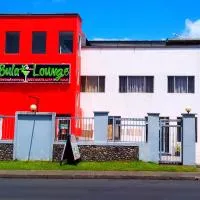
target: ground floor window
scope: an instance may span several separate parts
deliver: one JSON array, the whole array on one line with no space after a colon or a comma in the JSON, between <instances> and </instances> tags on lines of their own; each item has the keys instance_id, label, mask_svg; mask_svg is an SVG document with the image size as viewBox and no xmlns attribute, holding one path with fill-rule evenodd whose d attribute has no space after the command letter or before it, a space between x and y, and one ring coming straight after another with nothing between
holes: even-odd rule
<instances>
[{"instance_id":1,"label":"ground floor window","mask_svg":"<svg viewBox=\"0 0 200 200\"><path fill-rule=\"evenodd\" d=\"M67 136L70 132L70 125L71 127L70 120L70 116L68 115L56 115L56 140L60 141L61 140L66 140L67 138Z\"/></svg>"}]
</instances>

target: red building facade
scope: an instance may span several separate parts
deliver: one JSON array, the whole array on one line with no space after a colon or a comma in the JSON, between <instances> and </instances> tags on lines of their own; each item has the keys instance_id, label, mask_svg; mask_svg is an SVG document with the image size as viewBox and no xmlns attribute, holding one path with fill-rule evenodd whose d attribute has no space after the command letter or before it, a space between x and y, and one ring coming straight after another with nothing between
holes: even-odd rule
<instances>
[{"instance_id":1,"label":"red building facade","mask_svg":"<svg viewBox=\"0 0 200 200\"><path fill-rule=\"evenodd\" d=\"M38 104L38 112L54 112L59 116L81 116L80 101L80 86L79 82L80 70L80 56L81 20L78 14L58 14L54 15L50 14L40 15L34 14L36 15L0 15L0 22L1 26L0 35L0 109L1 115L14 115L16 111L30 111L30 104ZM27 71L29 73L26 78L23 77ZM49 69L53 67L53 71ZM24 68L25 72L21 69Z\"/></svg>"}]
</instances>

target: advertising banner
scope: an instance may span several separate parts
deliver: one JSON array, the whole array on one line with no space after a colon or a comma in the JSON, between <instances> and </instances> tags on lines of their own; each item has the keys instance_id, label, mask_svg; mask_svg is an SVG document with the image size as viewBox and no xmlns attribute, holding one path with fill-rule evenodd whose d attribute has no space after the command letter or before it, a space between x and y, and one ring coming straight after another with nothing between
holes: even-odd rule
<instances>
[{"instance_id":1,"label":"advertising banner","mask_svg":"<svg viewBox=\"0 0 200 200\"><path fill-rule=\"evenodd\" d=\"M18 82L55 82L57 83L62 82L69 83L70 75L70 65L68 64L0 64L0 83L5 82L9 82L13 83Z\"/></svg>"}]
</instances>

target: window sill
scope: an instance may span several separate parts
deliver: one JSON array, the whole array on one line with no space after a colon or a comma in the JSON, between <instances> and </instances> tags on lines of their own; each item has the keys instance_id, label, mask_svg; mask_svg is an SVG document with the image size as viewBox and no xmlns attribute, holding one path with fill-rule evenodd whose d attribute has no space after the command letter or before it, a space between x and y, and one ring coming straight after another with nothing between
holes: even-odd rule
<instances>
[{"instance_id":1,"label":"window sill","mask_svg":"<svg viewBox=\"0 0 200 200\"><path fill-rule=\"evenodd\" d=\"M178 94L182 95L187 94L187 95L194 94L196 93L185 93L175 92L171 93L169 92L166 94Z\"/></svg>"},{"instance_id":2,"label":"window sill","mask_svg":"<svg viewBox=\"0 0 200 200\"><path fill-rule=\"evenodd\" d=\"M105 92L82 92L80 93L84 93L97 94L105 94Z\"/></svg>"},{"instance_id":3,"label":"window sill","mask_svg":"<svg viewBox=\"0 0 200 200\"><path fill-rule=\"evenodd\" d=\"M117 92L120 94L154 94L154 92Z\"/></svg>"},{"instance_id":4,"label":"window sill","mask_svg":"<svg viewBox=\"0 0 200 200\"><path fill-rule=\"evenodd\" d=\"M13 55L18 56L20 53L19 52L17 53L3 53L6 55L12 55L15 56Z\"/></svg>"}]
</instances>

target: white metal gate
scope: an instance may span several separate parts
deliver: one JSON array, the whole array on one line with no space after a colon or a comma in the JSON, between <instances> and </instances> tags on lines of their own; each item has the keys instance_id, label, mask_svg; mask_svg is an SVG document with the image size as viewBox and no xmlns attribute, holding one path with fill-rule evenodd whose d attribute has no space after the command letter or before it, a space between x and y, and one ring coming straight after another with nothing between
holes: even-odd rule
<instances>
[{"instance_id":1,"label":"white metal gate","mask_svg":"<svg viewBox=\"0 0 200 200\"><path fill-rule=\"evenodd\" d=\"M182 130L182 118L173 119L165 118L161 118L160 121L159 149L160 163L171 164L182 164L182 156L183 148L182 141L183 143Z\"/></svg>"}]
</instances>

